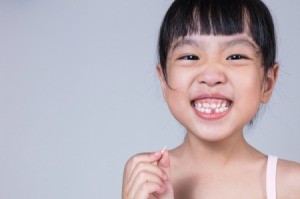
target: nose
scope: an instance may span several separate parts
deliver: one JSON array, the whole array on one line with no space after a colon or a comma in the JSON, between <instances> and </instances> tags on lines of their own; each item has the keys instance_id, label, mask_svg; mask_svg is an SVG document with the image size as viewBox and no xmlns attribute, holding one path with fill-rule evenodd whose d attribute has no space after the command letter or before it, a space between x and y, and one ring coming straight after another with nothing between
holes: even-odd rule
<instances>
[{"instance_id":1,"label":"nose","mask_svg":"<svg viewBox=\"0 0 300 199\"><path fill-rule=\"evenodd\" d=\"M220 65L216 64L211 64L202 68L203 70L199 73L198 77L198 81L200 84L204 84L210 87L212 87L217 85L224 84L227 80L227 78L224 70Z\"/></svg>"}]
</instances>

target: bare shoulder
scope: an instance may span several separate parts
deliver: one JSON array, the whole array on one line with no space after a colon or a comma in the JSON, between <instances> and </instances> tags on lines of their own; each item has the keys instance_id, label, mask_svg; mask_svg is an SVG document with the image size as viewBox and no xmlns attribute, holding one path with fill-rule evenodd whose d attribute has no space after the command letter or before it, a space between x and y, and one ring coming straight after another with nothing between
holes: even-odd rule
<instances>
[{"instance_id":1,"label":"bare shoulder","mask_svg":"<svg viewBox=\"0 0 300 199\"><path fill-rule=\"evenodd\" d=\"M296 162L289 161L280 159L278 162L277 173L277 186L278 198L287 198L291 199L296 198L294 199L299 198L300 194L300 164Z\"/></svg>"}]
</instances>

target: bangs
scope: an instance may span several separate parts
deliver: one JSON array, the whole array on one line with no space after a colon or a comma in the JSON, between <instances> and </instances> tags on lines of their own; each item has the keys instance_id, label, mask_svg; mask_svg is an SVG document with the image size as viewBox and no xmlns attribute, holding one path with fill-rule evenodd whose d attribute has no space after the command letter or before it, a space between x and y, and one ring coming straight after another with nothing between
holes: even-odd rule
<instances>
[{"instance_id":1,"label":"bangs","mask_svg":"<svg viewBox=\"0 0 300 199\"><path fill-rule=\"evenodd\" d=\"M180 1L175 1L173 5L175 9L170 9L176 11L176 13L169 13L170 16L173 16L172 19L166 20L170 22L165 26L167 31L168 37L172 43L175 39L180 37L184 37L188 35L196 34L207 35L231 35L240 33L244 32L245 26L245 22L246 10L243 5L242 1L236 0L228 0L224 1L216 0L192 1L186 1L183 3L179 0ZM175 8L180 6L180 10Z\"/></svg>"}]
</instances>

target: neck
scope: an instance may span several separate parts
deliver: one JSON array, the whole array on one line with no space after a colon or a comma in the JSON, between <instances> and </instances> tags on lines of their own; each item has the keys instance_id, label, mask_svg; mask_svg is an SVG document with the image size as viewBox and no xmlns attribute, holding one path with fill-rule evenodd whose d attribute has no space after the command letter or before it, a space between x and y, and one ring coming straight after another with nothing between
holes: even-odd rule
<instances>
[{"instance_id":1,"label":"neck","mask_svg":"<svg viewBox=\"0 0 300 199\"><path fill-rule=\"evenodd\" d=\"M248 156L249 157L255 151L246 141L244 137L242 132L234 134L235 135L225 139L218 141L206 141L198 137L192 133L187 133L185 140L181 147L182 147L181 152L193 159L193 162L197 164L197 165L205 163L207 166L212 165L216 165L223 166L227 164L235 161L239 161L243 159Z\"/></svg>"}]
</instances>

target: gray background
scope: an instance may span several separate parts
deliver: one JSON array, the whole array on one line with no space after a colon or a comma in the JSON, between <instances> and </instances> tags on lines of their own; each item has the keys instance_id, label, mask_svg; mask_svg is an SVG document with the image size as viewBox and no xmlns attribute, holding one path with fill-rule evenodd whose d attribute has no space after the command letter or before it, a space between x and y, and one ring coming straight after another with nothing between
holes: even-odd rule
<instances>
[{"instance_id":1,"label":"gray background","mask_svg":"<svg viewBox=\"0 0 300 199\"><path fill-rule=\"evenodd\" d=\"M161 149L166 144L170 149L181 143L184 136L184 129L173 119L164 103L155 73L156 57L156 43L159 25L171 0L117 0L113 1L79 0L0 0L0 199L95 199L120 198L123 166L128 158L137 152ZM281 64L280 77L273 97L267 108L264 116L247 135L249 142L267 154L273 154L285 159L300 161L300 104L299 78L300 74L299 60L300 34L300 3L293 0L267 0L268 4L274 16L278 33L279 53L278 60Z\"/></svg>"}]
</instances>

